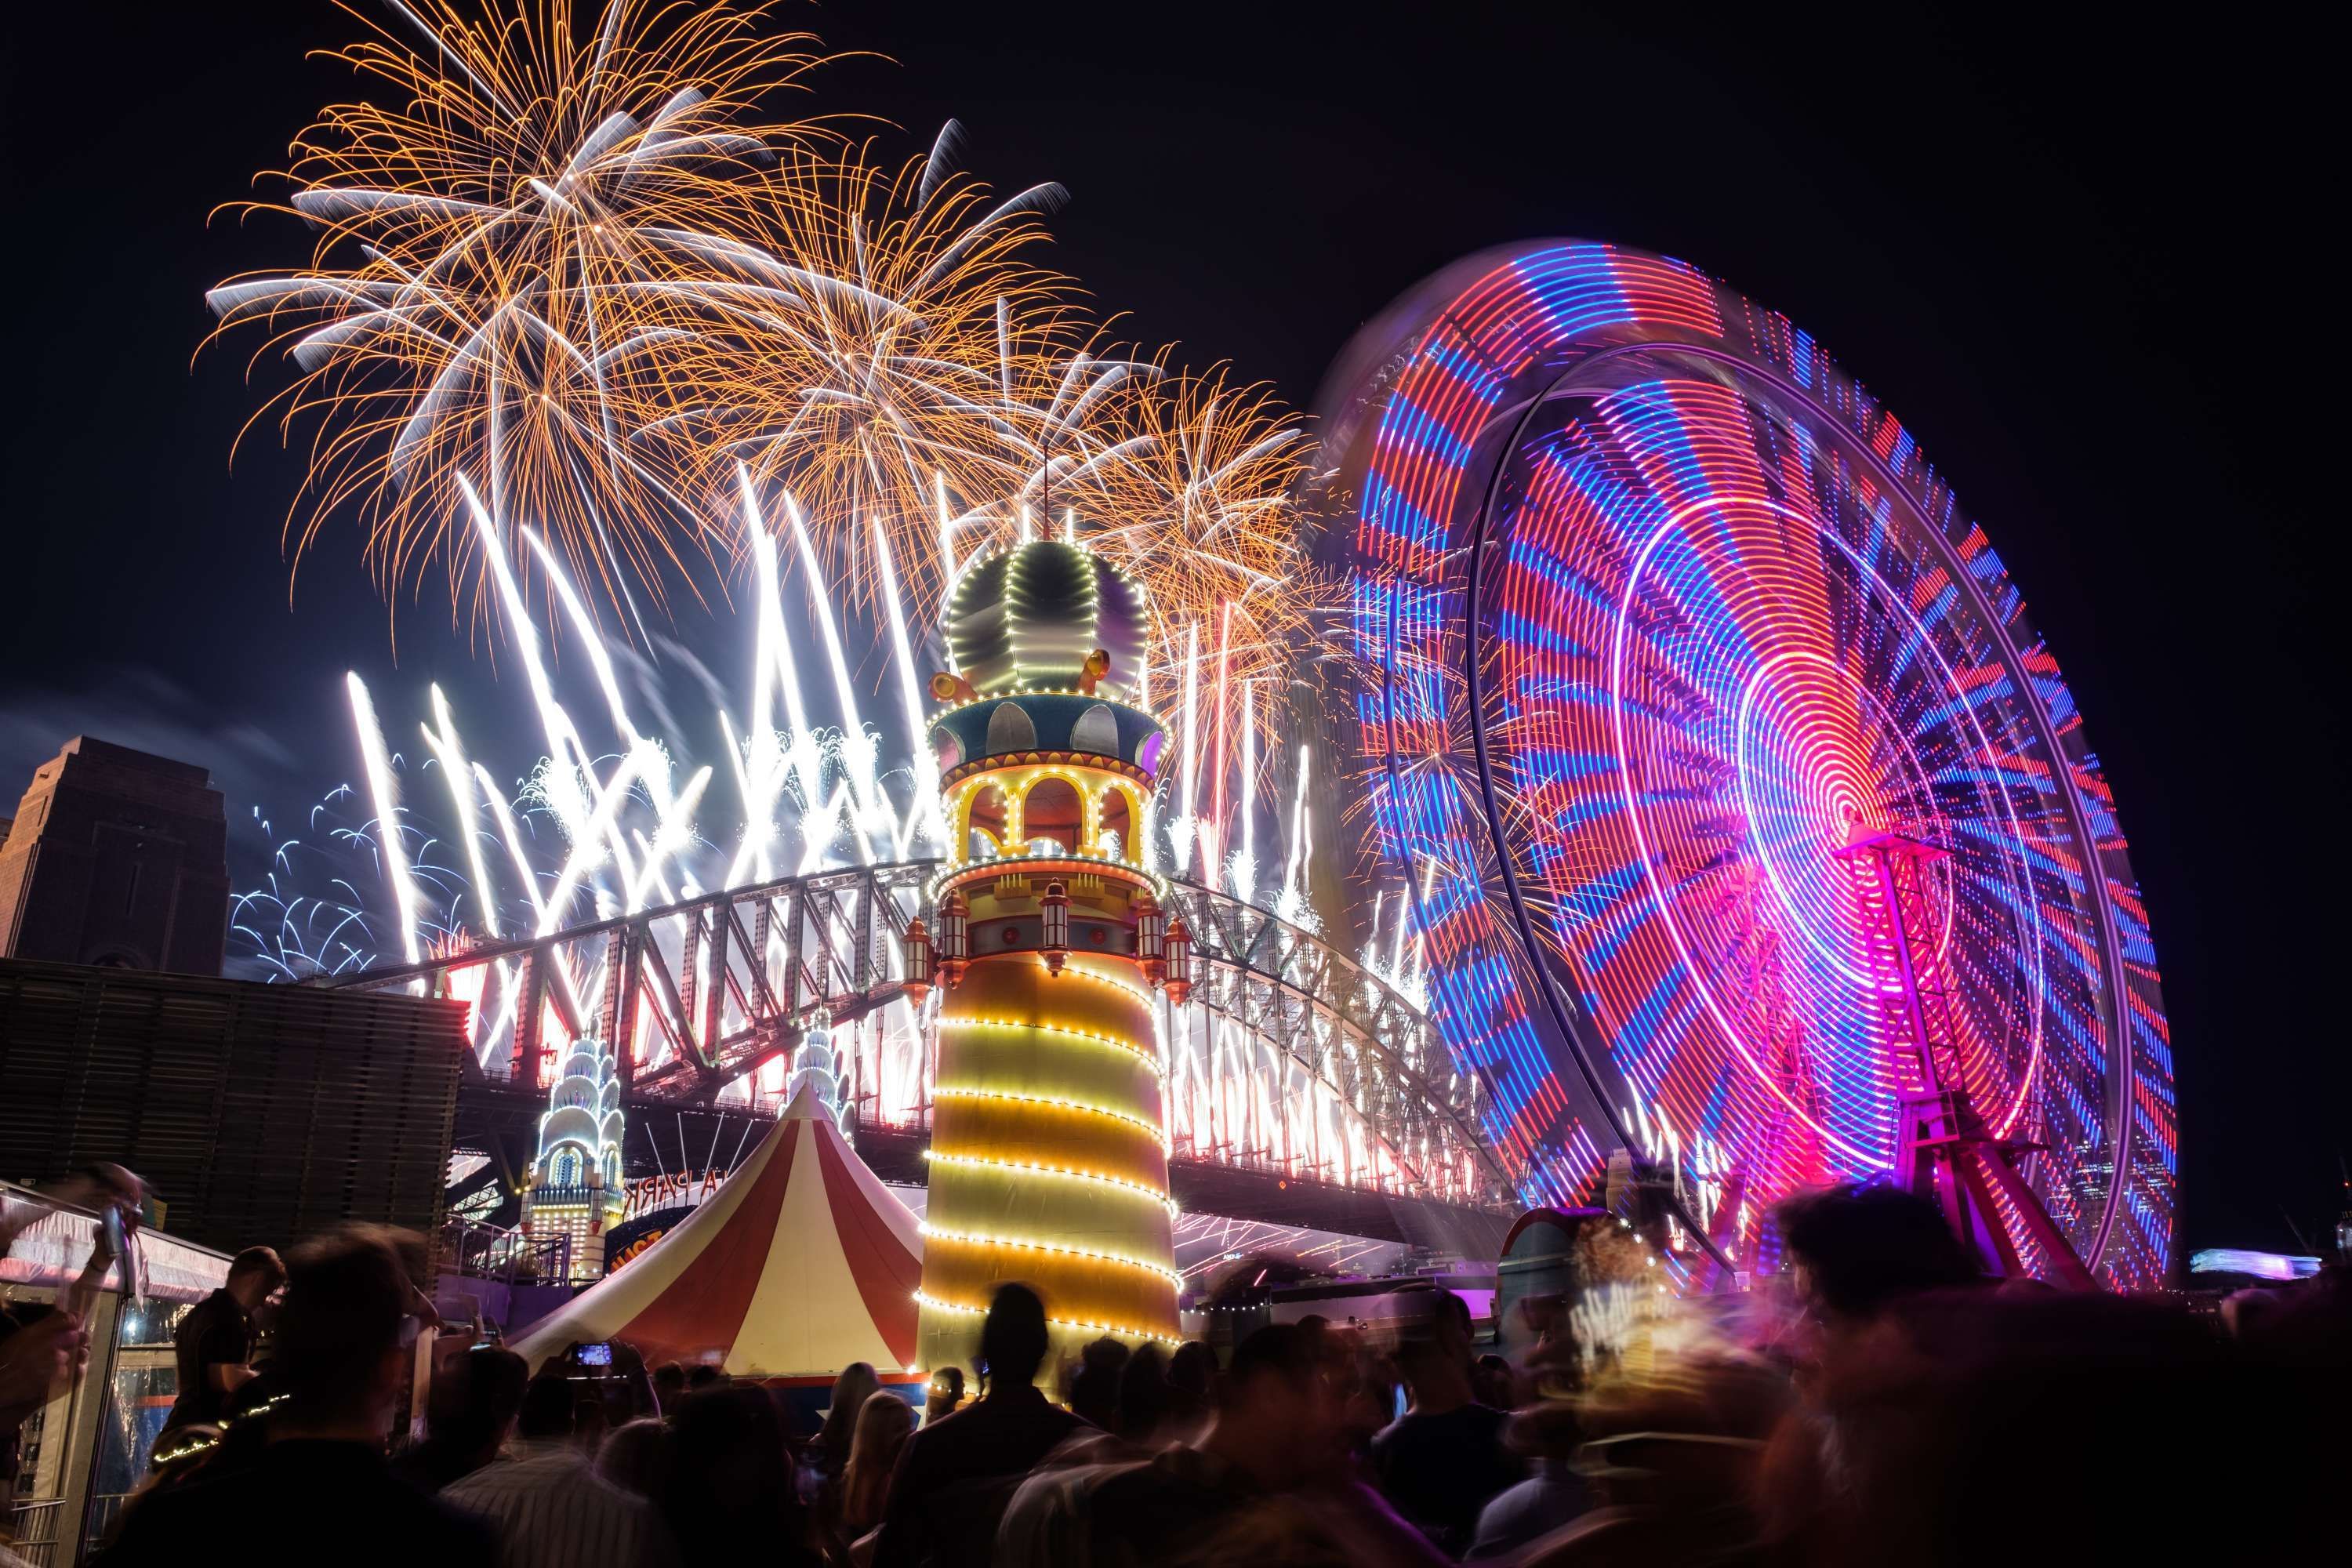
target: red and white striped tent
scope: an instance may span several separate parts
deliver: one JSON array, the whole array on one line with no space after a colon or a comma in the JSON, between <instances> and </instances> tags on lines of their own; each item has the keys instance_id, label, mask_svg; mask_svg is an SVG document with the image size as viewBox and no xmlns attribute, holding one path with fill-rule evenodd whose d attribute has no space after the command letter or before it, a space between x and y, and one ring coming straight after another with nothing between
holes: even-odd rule
<instances>
[{"instance_id":1,"label":"red and white striped tent","mask_svg":"<svg viewBox=\"0 0 2352 1568\"><path fill-rule=\"evenodd\" d=\"M647 1363L716 1362L734 1376L827 1379L853 1362L867 1362L887 1379L915 1358L922 1245L918 1221L850 1149L824 1105L803 1085L758 1146L711 1198L641 1255L535 1325L513 1347L536 1368L573 1343L623 1341L635 1346Z\"/></svg>"}]
</instances>

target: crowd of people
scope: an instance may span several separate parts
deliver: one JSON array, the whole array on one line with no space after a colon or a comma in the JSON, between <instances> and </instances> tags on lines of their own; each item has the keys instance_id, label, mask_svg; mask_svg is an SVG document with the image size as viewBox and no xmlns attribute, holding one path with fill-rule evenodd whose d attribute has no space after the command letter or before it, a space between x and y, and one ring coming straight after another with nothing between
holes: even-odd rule
<instances>
[{"instance_id":1,"label":"crowd of people","mask_svg":"<svg viewBox=\"0 0 2352 1568\"><path fill-rule=\"evenodd\" d=\"M2352 1300L2341 1274L2215 1318L2170 1300L2063 1294L2026 1282L1986 1283L1931 1205L1879 1185L1811 1194L1786 1206L1778 1230L1790 1268L1776 1288L1651 1308L1602 1330L1588 1313L1532 1314L1508 1353L1480 1352L1464 1300L1432 1288L1413 1312L1365 1324L1309 1320L1261 1325L1229 1350L1093 1343L1072 1366L1049 1368L1048 1306L1025 1285L1001 1285L983 1321L970 1400L960 1368L940 1369L920 1410L864 1364L841 1373L820 1426L802 1432L776 1392L706 1367L656 1366L623 1401L565 1357L539 1369L488 1343L438 1359L415 1441L387 1441L430 1317L400 1234L353 1226L290 1251L241 1254L222 1290L181 1322L179 1388L156 1475L98 1559L110 1568L198 1561L229 1549L417 1568L758 1563L840 1568L1181 1568L1186 1565L1815 1563L2176 1561L2192 1542L2232 1537L2267 1555L2331 1510L2344 1476ZM33 1386L72 1375L80 1350L69 1329L21 1327L0 1344L0 1423ZM267 1371L253 1367L257 1311L270 1311Z\"/></svg>"}]
</instances>

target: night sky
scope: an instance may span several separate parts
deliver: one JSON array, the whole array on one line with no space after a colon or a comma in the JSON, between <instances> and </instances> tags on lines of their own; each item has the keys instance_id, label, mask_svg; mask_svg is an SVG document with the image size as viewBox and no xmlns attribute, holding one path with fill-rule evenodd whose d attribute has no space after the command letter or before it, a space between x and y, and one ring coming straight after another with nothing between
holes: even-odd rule
<instances>
[{"instance_id":1,"label":"night sky","mask_svg":"<svg viewBox=\"0 0 2352 1568\"><path fill-rule=\"evenodd\" d=\"M2318 58L2294 37L2166 32L2153 11L2078 24L2053 7L1935 16L1759 5L1724 14L1616 6L1113 6L843 5L785 14L838 47L889 53L825 72L813 107L885 115L910 153L951 113L971 132L971 166L1002 188L1059 178L1075 193L1052 255L1141 340L1180 340L1192 363L1226 357L1303 405L1352 330L1425 274L1482 246L1555 235L1618 241L1686 258L1799 321L1898 414L1991 536L2060 658L2116 791L2156 927L2183 1103L2182 1245L2294 1249L2334 1219L2352 1087L2340 1021L2344 615L2330 609L2317 540L2343 503L2317 482L2338 437L2313 367L2334 288ZM308 240L288 222L207 223L350 77L304 54L355 33L327 0L236 0L225 5L25 8L6 47L5 261L14 322L0 635L0 792L80 730L211 766L236 816L295 811L357 767L340 693L346 668L403 694L432 679L491 704L490 671L430 601L401 606L395 671L386 613L346 529L307 559L291 597L278 533L299 469L266 437L228 468L232 436L280 373L266 364L249 389L237 347L190 359L208 323L201 292L229 272L301 260ZM696 611L674 628L688 645L731 647L731 629Z\"/></svg>"}]
</instances>

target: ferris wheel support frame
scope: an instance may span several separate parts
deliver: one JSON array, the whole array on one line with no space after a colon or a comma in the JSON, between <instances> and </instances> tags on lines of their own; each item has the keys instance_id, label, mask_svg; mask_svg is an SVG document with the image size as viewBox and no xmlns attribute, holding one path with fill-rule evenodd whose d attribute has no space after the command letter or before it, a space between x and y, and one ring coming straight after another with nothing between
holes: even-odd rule
<instances>
[{"instance_id":1,"label":"ferris wheel support frame","mask_svg":"<svg viewBox=\"0 0 2352 1568\"><path fill-rule=\"evenodd\" d=\"M1957 1235L1991 1272L2009 1279L2032 1275L1995 1196L2006 1197L2017 1226L2045 1258L2057 1282L2071 1289L2095 1290L2097 1283L2013 1161L2028 1146L2000 1141L1985 1127L1956 1070L1948 1077L1944 1064L1960 1059L1950 1029L1948 998L1935 972L1932 949L1916 942L1928 867L1950 858L1945 849L1897 832L1863 834L1831 854L1849 867L1873 930L1874 992L1896 1026L1891 1033L1911 1046L1923 1086L1899 1101L1895 1184L1935 1204Z\"/></svg>"}]
</instances>

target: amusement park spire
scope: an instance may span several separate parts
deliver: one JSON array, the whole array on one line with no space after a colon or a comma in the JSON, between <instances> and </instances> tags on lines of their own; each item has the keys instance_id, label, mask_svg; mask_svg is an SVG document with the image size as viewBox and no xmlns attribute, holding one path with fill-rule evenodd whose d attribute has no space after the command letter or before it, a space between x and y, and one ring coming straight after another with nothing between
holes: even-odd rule
<instances>
[{"instance_id":1,"label":"amusement park spire","mask_svg":"<svg viewBox=\"0 0 2352 1568\"><path fill-rule=\"evenodd\" d=\"M1115 566L1070 539L1035 539L970 564L951 590L942 625L952 669L934 676L932 738L950 830L946 864L935 882L938 977L942 986L919 1359L927 1368L971 1361L982 1310L996 1281L1023 1279L1039 1288L1064 1352L1102 1335L1172 1340L1178 1326L1161 1059L1150 987L1162 985L1180 1001L1190 974L1182 924L1162 932L1165 884L1143 864L1150 804L1164 734L1159 721L1139 704L1139 679L1150 630L1146 591ZM932 954L919 951L908 967L911 989L920 989Z\"/></svg>"}]
</instances>

